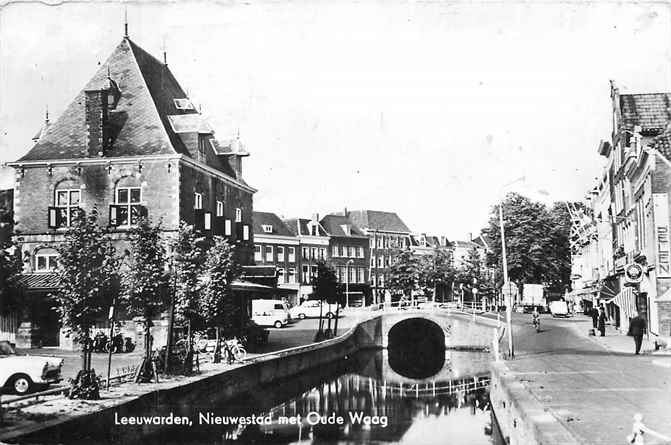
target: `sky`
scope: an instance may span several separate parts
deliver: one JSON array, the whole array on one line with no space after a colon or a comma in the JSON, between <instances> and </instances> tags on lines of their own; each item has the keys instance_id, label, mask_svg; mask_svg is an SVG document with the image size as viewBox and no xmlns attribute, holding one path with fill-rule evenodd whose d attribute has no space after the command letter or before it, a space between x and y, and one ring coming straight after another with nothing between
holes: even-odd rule
<instances>
[{"instance_id":1,"label":"sky","mask_svg":"<svg viewBox=\"0 0 671 445\"><path fill-rule=\"evenodd\" d=\"M126 3L130 38L159 59L165 47L169 67L223 140L238 133L251 155L243 163L245 181L259 190L254 198L254 209L291 217L330 213L345 208L396 211L413 231L463 239L485 226L492 205L507 191L516 191L545 202L582 199L600 174L605 161L596 154L599 140L609 138L611 127L610 78L615 80L622 93L671 91L671 8L660 3L570 2L532 2L337 1L289 1ZM42 124L47 105L53 122L122 39L124 3L65 3L54 7L38 3L11 3L0 8L0 162L14 161L30 149L32 137ZM3 176L0 186L11 187L11 176ZM527 179L502 187L523 176Z\"/></svg>"}]
</instances>

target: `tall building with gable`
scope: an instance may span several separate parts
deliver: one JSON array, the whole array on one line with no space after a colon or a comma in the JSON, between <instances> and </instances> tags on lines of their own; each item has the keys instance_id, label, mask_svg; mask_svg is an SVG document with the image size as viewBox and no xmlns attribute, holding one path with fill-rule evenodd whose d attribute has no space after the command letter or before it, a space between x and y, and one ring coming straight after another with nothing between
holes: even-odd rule
<instances>
[{"instance_id":1,"label":"tall building with gable","mask_svg":"<svg viewBox=\"0 0 671 445\"><path fill-rule=\"evenodd\" d=\"M57 246L78 212L90 213L95 207L99 213L99 224L111 227L118 252L125 250L128 231L143 215L160 224L166 233L175 233L181 220L207 232L225 236L237 246L236 254L241 264L253 264L252 201L256 190L244 181L242 169L243 160L248 154L238 139L220 141L178 83L165 62L157 59L125 36L61 115L37 133L33 147L18 160L8 164L15 169L14 201L15 239L19 243L24 267L23 281L27 296L17 342L20 346L56 346L61 344L59 319L48 296L56 284Z\"/></svg>"}]
</instances>

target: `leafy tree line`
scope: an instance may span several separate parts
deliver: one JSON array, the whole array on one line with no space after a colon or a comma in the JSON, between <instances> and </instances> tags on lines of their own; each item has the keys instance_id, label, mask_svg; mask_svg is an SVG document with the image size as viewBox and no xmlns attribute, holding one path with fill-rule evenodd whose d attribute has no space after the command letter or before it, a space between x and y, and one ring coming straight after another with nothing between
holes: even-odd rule
<instances>
[{"instance_id":1,"label":"leafy tree line","mask_svg":"<svg viewBox=\"0 0 671 445\"><path fill-rule=\"evenodd\" d=\"M532 283L544 284L552 291L564 291L570 283L571 260L570 247L570 235L571 219L565 204L560 202L547 206L515 193L507 194L502 204L505 233L508 272L510 280L519 284ZM499 206L492 207L488 226L483 231L491 241L488 263L501 271L501 240L499 216ZM503 284L500 279L497 286Z\"/></svg>"},{"instance_id":2,"label":"leafy tree line","mask_svg":"<svg viewBox=\"0 0 671 445\"><path fill-rule=\"evenodd\" d=\"M63 325L82 347L82 370L76 380L93 381L95 376L91 368L90 335L96 321L106 318L110 306L143 319L145 331L145 360L140 373L148 378L153 370L144 368L150 366L151 342L150 329L152 320L169 307L173 291L176 323L186 327L190 339L192 323L199 323L200 327L230 330L238 327L231 283L239 276L240 269L233 259L235 249L222 237L206 237L195 231L192 227L182 222L174 239L169 239L163 235L160 222L156 224L145 218L139 220L137 225L129 229L128 249L121 254L114 249L110 229L98 225L98 213L94 208L89 214L75 219L66 233L64 242L58 246L59 258L59 286L55 295ZM97 394L82 393L82 397L95 398Z\"/></svg>"}]
</instances>

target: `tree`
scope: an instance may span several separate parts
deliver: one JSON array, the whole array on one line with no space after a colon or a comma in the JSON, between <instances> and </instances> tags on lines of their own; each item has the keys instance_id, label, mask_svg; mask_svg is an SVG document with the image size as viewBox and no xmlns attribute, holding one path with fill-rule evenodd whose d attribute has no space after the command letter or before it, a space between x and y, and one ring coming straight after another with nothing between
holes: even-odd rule
<instances>
[{"instance_id":1,"label":"tree","mask_svg":"<svg viewBox=\"0 0 671 445\"><path fill-rule=\"evenodd\" d=\"M433 300L435 301L439 288L444 293L444 289L451 285L455 278L455 271L452 265L452 260L451 253L443 249L435 249L432 255L427 255L422 258L420 264L420 277L419 284L424 290L425 294L431 293Z\"/></svg>"},{"instance_id":2,"label":"tree","mask_svg":"<svg viewBox=\"0 0 671 445\"><path fill-rule=\"evenodd\" d=\"M324 260L319 260L316 265L317 267L317 273L312 277L311 281L314 291L322 306L324 301L330 304L340 304L342 299L335 271L330 266L326 264ZM331 333L330 328L330 318L329 321L329 326L325 334L323 330L322 309L320 309L320 315L319 328L314 341L319 341L326 337L329 337Z\"/></svg>"},{"instance_id":3,"label":"tree","mask_svg":"<svg viewBox=\"0 0 671 445\"><path fill-rule=\"evenodd\" d=\"M117 286L118 261L108 232L97 224L98 213L95 207L87 217L80 213L73 221L65 236L64 242L57 247L59 255L59 275L58 288L55 294L62 323L66 329L82 347L82 370L78 373L74 387L78 390L70 394L72 397L99 398L94 371L91 370L90 332L95 322L103 317L112 303ZM90 384L80 384L85 381Z\"/></svg>"},{"instance_id":4,"label":"tree","mask_svg":"<svg viewBox=\"0 0 671 445\"><path fill-rule=\"evenodd\" d=\"M567 212L563 211L561 204L557 203L549 210L543 203L534 202L520 194L510 193L502 203L503 209L509 279L520 284L529 283L542 283L558 286L569 281L570 273L570 258L569 241L570 219ZM488 227L483 231L491 240L492 254L488 257L489 264L501 266L501 242L498 206L493 206Z\"/></svg>"},{"instance_id":5,"label":"tree","mask_svg":"<svg viewBox=\"0 0 671 445\"><path fill-rule=\"evenodd\" d=\"M224 237L214 236L213 244L207 253L207 257L204 264L205 285L201 297L200 305L206 326L216 328L217 344L215 351L215 362L220 360L220 349L221 330L225 336L238 333L242 328L240 321L240 305L231 286L233 281L240 276L241 268L235 259L235 250Z\"/></svg>"},{"instance_id":6,"label":"tree","mask_svg":"<svg viewBox=\"0 0 671 445\"><path fill-rule=\"evenodd\" d=\"M17 255L18 250L11 240L9 238L0 244L0 315L5 315L16 310L20 307L21 299L19 298L21 293L21 287L19 283L19 279L22 268L21 258Z\"/></svg>"},{"instance_id":7,"label":"tree","mask_svg":"<svg viewBox=\"0 0 671 445\"><path fill-rule=\"evenodd\" d=\"M201 303L200 295L203 285L202 279L203 275L203 267L205 262L208 247L204 238L198 236L193 227L182 221L179 227L177 237L172 243L174 258L173 270L175 282L175 314L179 323L188 326L189 333L193 321L202 318Z\"/></svg>"},{"instance_id":8,"label":"tree","mask_svg":"<svg viewBox=\"0 0 671 445\"><path fill-rule=\"evenodd\" d=\"M122 281L123 289L122 300L130 316L139 316L143 318L145 330L145 355L139 376L141 381L150 381L154 372L151 359L151 348L152 344L150 332L151 320L155 317L166 307L167 299L165 290L167 285L166 264L166 252L161 236L160 223L154 226L147 218L141 218L136 226L130 230L130 267L122 273Z\"/></svg>"},{"instance_id":9,"label":"tree","mask_svg":"<svg viewBox=\"0 0 671 445\"><path fill-rule=\"evenodd\" d=\"M412 292L420 285L421 264L417 255L409 249L400 251L395 256L395 260L390 268L388 286L391 290L401 294L405 297L412 296Z\"/></svg>"}]
</instances>

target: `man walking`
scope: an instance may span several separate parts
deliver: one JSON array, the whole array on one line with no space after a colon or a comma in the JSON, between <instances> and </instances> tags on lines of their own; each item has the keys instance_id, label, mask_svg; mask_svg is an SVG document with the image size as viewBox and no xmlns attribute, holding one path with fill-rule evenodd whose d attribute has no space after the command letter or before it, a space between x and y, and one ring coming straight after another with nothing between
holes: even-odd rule
<instances>
[{"instance_id":1,"label":"man walking","mask_svg":"<svg viewBox=\"0 0 671 445\"><path fill-rule=\"evenodd\" d=\"M600 332L600 336L603 337L605 336L605 329L606 317L607 319L603 306L601 306L598 311L598 329Z\"/></svg>"},{"instance_id":2,"label":"man walking","mask_svg":"<svg viewBox=\"0 0 671 445\"><path fill-rule=\"evenodd\" d=\"M629 333L634 337L635 345L635 353L637 356L640 352L642 341L643 336L646 330L646 320L640 316L639 312L635 312L633 317L630 322Z\"/></svg>"},{"instance_id":3,"label":"man walking","mask_svg":"<svg viewBox=\"0 0 671 445\"><path fill-rule=\"evenodd\" d=\"M596 331L598 324L598 318L599 312L595 306L591 308L590 313L593 323L593 329L595 329Z\"/></svg>"}]
</instances>

